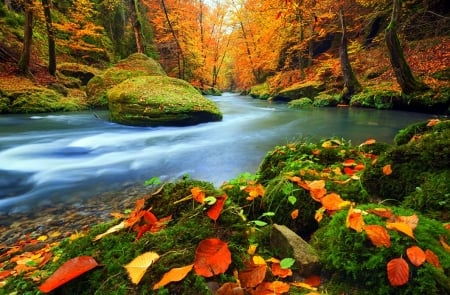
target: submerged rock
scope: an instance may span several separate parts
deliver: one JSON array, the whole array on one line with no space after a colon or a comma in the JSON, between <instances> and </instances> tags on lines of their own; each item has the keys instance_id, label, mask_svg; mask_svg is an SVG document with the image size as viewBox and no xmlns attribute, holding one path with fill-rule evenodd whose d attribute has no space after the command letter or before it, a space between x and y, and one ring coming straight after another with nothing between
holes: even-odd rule
<instances>
[{"instance_id":1,"label":"submerged rock","mask_svg":"<svg viewBox=\"0 0 450 295\"><path fill-rule=\"evenodd\" d=\"M214 103L201 95L195 88L185 81L165 76L143 76L126 80L109 90L107 94L109 105L111 120L121 124L139 126L180 126L191 125L206 122L222 120L222 115L220 111Z\"/></svg>"}]
</instances>

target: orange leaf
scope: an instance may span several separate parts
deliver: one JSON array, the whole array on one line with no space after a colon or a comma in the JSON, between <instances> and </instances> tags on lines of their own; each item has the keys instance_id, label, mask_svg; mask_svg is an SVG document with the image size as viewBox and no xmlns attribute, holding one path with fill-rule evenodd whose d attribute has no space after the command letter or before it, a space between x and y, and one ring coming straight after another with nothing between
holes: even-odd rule
<instances>
[{"instance_id":1,"label":"orange leaf","mask_svg":"<svg viewBox=\"0 0 450 295\"><path fill-rule=\"evenodd\" d=\"M438 268L442 267L441 266L440 261L437 255L432 251L428 249L426 251L425 249L426 261L429 263L433 265Z\"/></svg>"},{"instance_id":2,"label":"orange leaf","mask_svg":"<svg viewBox=\"0 0 450 295\"><path fill-rule=\"evenodd\" d=\"M202 240L197 247L196 252L194 263L194 271L199 275L206 277L210 277L219 274L224 273L228 268L231 262L231 254L226 243L218 239L214 238L209 238L211 239Z\"/></svg>"},{"instance_id":3,"label":"orange leaf","mask_svg":"<svg viewBox=\"0 0 450 295\"><path fill-rule=\"evenodd\" d=\"M416 246L410 246L406 251L408 258L413 265L417 266L417 267L422 265L426 260L426 255L425 253L420 247Z\"/></svg>"},{"instance_id":4,"label":"orange leaf","mask_svg":"<svg viewBox=\"0 0 450 295\"><path fill-rule=\"evenodd\" d=\"M390 236L385 228L379 225L365 225L364 229L368 237L375 246L378 247L384 246L388 248L391 246L390 240Z\"/></svg>"},{"instance_id":5,"label":"orange leaf","mask_svg":"<svg viewBox=\"0 0 450 295\"><path fill-rule=\"evenodd\" d=\"M204 203L205 195L205 191L204 193L200 187L194 187L191 189L191 193L192 195L194 200L202 204Z\"/></svg>"},{"instance_id":6,"label":"orange leaf","mask_svg":"<svg viewBox=\"0 0 450 295\"><path fill-rule=\"evenodd\" d=\"M306 190L310 190L310 186L299 177L297 176L288 176L287 179L293 182L298 184L298 185Z\"/></svg>"},{"instance_id":7,"label":"orange leaf","mask_svg":"<svg viewBox=\"0 0 450 295\"><path fill-rule=\"evenodd\" d=\"M445 236L440 236L440 240L439 238L441 244L446 251L449 252L450 252L450 247L446 241L444 237Z\"/></svg>"},{"instance_id":8,"label":"orange leaf","mask_svg":"<svg viewBox=\"0 0 450 295\"><path fill-rule=\"evenodd\" d=\"M260 284L264 280L266 273L266 265L264 264L255 264L251 261L250 261L246 263L245 269L238 274L239 281L241 282L241 286L245 288L249 287L253 288Z\"/></svg>"},{"instance_id":9,"label":"orange leaf","mask_svg":"<svg viewBox=\"0 0 450 295\"><path fill-rule=\"evenodd\" d=\"M394 286L401 286L407 283L409 279L409 267L406 261L402 258L396 258L391 260L390 260L387 265L387 271L388 279L391 285Z\"/></svg>"},{"instance_id":10,"label":"orange leaf","mask_svg":"<svg viewBox=\"0 0 450 295\"><path fill-rule=\"evenodd\" d=\"M316 291L317 289L316 287L312 286L309 284L305 282L292 282L291 285L298 287L304 288L309 290Z\"/></svg>"},{"instance_id":11,"label":"orange leaf","mask_svg":"<svg viewBox=\"0 0 450 295\"><path fill-rule=\"evenodd\" d=\"M364 228L364 222L362 214L362 211L357 209L353 209L353 207L351 207L348 212L346 222L346 226L358 232L362 232Z\"/></svg>"},{"instance_id":12,"label":"orange leaf","mask_svg":"<svg viewBox=\"0 0 450 295\"><path fill-rule=\"evenodd\" d=\"M158 220L156 216L152 213L148 211L145 211L143 215L143 217L146 223L151 225L157 222Z\"/></svg>"},{"instance_id":13,"label":"orange leaf","mask_svg":"<svg viewBox=\"0 0 450 295\"><path fill-rule=\"evenodd\" d=\"M289 292L290 286L288 283L280 282L282 281L276 281L272 282L265 282L261 284L258 285L255 290L252 294L255 295L274 295L283 294Z\"/></svg>"},{"instance_id":14,"label":"orange leaf","mask_svg":"<svg viewBox=\"0 0 450 295\"><path fill-rule=\"evenodd\" d=\"M296 209L292 211L290 215L291 215L291 219L295 220L296 218L297 220L299 213L299 211L300 210Z\"/></svg>"},{"instance_id":15,"label":"orange leaf","mask_svg":"<svg viewBox=\"0 0 450 295\"><path fill-rule=\"evenodd\" d=\"M414 214L415 215L407 216L395 216L395 220L396 222L400 222L406 224L413 230L417 227L419 220L418 216Z\"/></svg>"},{"instance_id":16,"label":"orange leaf","mask_svg":"<svg viewBox=\"0 0 450 295\"><path fill-rule=\"evenodd\" d=\"M348 204L348 201L344 201L338 194L334 193L329 193L331 194L326 195L320 200L324 208L328 210L335 211L341 209L343 205Z\"/></svg>"},{"instance_id":17,"label":"orange leaf","mask_svg":"<svg viewBox=\"0 0 450 295\"><path fill-rule=\"evenodd\" d=\"M72 280L77 277L94 268L98 265L94 258L89 256L80 256L75 258L71 259L66 262L61 266L40 286L39 285L39 290L44 293L47 293Z\"/></svg>"},{"instance_id":18,"label":"orange leaf","mask_svg":"<svg viewBox=\"0 0 450 295\"><path fill-rule=\"evenodd\" d=\"M326 195L327 190L325 188L325 181L323 180L314 180L316 181L309 182L308 185L310 189L310 194L313 199L319 202L320 202L321 198Z\"/></svg>"},{"instance_id":19,"label":"orange leaf","mask_svg":"<svg viewBox=\"0 0 450 295\"><path fill-rule=\"evenodd\" d=\"M436 125L440 123L441 122L440 119L430 119L427 124L426 126L429 127L431 127Z\"/></svg>"},{"instance_id":20,"label":"orange leaf","mask_svg":"<svg viewBox=\"0 0 450 295\"><path fill-rule=\"evenodd\" d=\"M375 139L371 138L369 139L368 139L364 142L359 145L360 147L364 145L370 145L375 143L376 141Z\"/></svg>"},{"instance_id":21,"label":"orange leaf","mask_svg":"<svg viewBox=\"0 0 450 295\"><path fill-rule=\"evenodd\" d=\"M374 209L369 209L368 212L377 215L377 216L385 218L390 219L394 216L393 212L389 209L385 208L376 208Z\"/></svg>"},{"instance_id":22,"label":"orange leaf","mask_svg":"<svg viewBox=\"0 0 450 295\"><path fill-rule=\"evenodd\" d=\"M344 161L343 164L344 167L351 167L356 165L356 163L354 159L348 159Z\"/></svg>"},{"instance_id":23,"label":"orange leaf","mask_svg":"<svg viewBox=\"0 0 450 295\"><path fill-rule=\"evenodd\" d=\"M387 222L386 227L387 229L394 230L401 232L405 234L414 239L413 229L407 224L402 222Z\"/></svg>"},{"instance_id":24,"label":"orange leaf","mask_svg":"<svg viewBox=\"0 0 450 295\"><path fill-rule=\"evenodd\" d=\"M175 282L183 280L192 269L193 268L193 264L178 268L174 268L170 270L163 275L162 279L153 286L153 290L159 289L159 288L163 287L172 282Z\"/></svg>"},{"instance_id":25,"label":"orange leaf","mask_svg":"<svg viewBox=\"0 0 450 295\"><path fill-rule=\"evenodd\" d=\"M305 283L313 287L318 287L320 285L321 281L321 277L317 275L313 275L304 279L304 283Z\"/></svg>"},{"instance_id":26,"label":"orange leaf","mask_svg":"<svg viewBox=\"0 0 450 295\"><path fill-rule=\"evenodd\" d=\"M392 174L392 169L390 164L385 165L382 169L382 171L384 175L388 175Z\"/></svg>"},{"instance_id":27,"label":"orange leaf","mask_svg":"<svg viewBox=\"0 0 450 295\"><path fill-rule=\"evenodd\" d=\"M281 278L285 278L292 275L293 274L291 269L287 268L281 268L281 267L280 263L272 263L271 270L273 275Z\"/></svg>"},{"instance_id":28,"label":"orange leaf","mask_svg":"<svg viewBox=\"0 0 450 295\"><path fill-rule=\"evenodd\" d=\"M217 198L217 199L213 206L210 207L207 212L207 216L216 222L220 215L222 211L224 205L228 195L224 194L219 198Z\"/></svg>"},{"instance_id":29,"label":"orange leaf","mask_svg":"<svg viewBox=\"0 0 450 295\"><path fill-rule=\"evenodd\" d=\"M2 270L4 271L0 271L0 280L2 280L6 278L11 275L11 272L12 274L13 270Z\"/></svg>"},{"instance_id":30,"label":"orange leaf","mask_svg":"<svg viewBox=\"0 0 450 295\"><path fill-rule=\"evenodd\" d=\"M249 193L249 195L246 199L250 201L251 201L258 197L262 197L264 195L265 191L264 186L263 188L262 184L248 184L244 189L245 192Z\"/></svg>"}]
</instances>

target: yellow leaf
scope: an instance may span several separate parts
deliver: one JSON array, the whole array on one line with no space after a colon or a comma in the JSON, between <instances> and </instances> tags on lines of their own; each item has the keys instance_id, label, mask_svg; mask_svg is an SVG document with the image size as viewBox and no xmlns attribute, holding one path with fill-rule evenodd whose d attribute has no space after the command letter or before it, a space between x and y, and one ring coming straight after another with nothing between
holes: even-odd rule
<instances>
[{"instance_id":1,"label":"yellow leaf","mask_svg":"<svg viewBox=\"0 0 450 295\"><path fill-rule=\"evenodd\" d=\"M408 224L401 222L387 222L386 224L386 228L392 230L393 230L404 233L405 234L414 239L415 239L413 232L413 229Z\"/></svg>"},{"instance_id":2,"label":"yellow leaf","mask_svg":"<svg viewBox=\"0 0 450 295\"><path fill-rule=\"evenodd\" d=\"M256 251L258 244L251 244L248 249L247 252L249 255L253 255L257 252Z\"/></svg>"},{"instance_id":3,"label":"yellow leaf","mask_svg":"<svg viewBox=\"0 0 450 295\"><path fill-rule=\"evenodd\" d=\"M49 233L49 237L53 238L57 238L57 237L61 236L61 232L57 231L54 231Z\"/></svg>"},{"instance_id":4,"label":"yellow leaf","mask_svg":"<svg viewBox=\"0 0 450 295\"><path fill-rule=\"evenodd\" d=\"M252 259L253 264L258 265L266 265L266 261L260 256L253 256Z\"/></svg>"},{"instance_id":5,"label":"yellow leaf","mask_svg":"<svg viewBox=\"0 0 450 295\"><path fill-rule=\"evenodd\" d=\"M315 216L316 217L314 217L317 222L319 222L323 219L323 215L326 210L324 207L322 207L317 210L316 209Z\"/></svg>"},{"instance_id":6,"label":"yellow leaf","mask_svg":"<svg viewBox=\"0 0 450 295\"><path fill-rule=\"evenodd\" d=\"M309 290L316 291L317 291L317 288L313 287L306 283L300 282L292 282L291 285L298 287L304 288Z\"/></svg>"},{"instance_id":7,"label":"yellow leaf","mask_svg":"<svg viewBox=\"0 0 450 295\"><path fill-rule=\"evenodd\" d=\"M191 264L186 266L178 268L174 268L170 270L163 275L162 279L153 286L153 290L159 289L159 288L164 286L172 282L175 282L183 280L192 269L194 264Z\"/></svg>"},{"instance_id":8,"label":"yellow leaf","mask_svg":"<svg viewBox=\"0 0 450 295\"><path fill-rule=\"evenodd\" d=\"M42 235L38 237L37 240L40 241L44 241L48 239L48 236L46 235Z\"/></svg>"},{"instance_id":9,"label":"yellow leaf","mask_svg":"<svg viewBox=\"0 0 450 295\"><path fill-rule=\"evenodd\" d=\"M159 255L155 252L146 252L133 259L131 262L124 266L132 282L137 285L140 281L144 275L150 265L152 265L157 259L158 261Z\"/></svg>"},{"instance_id":10,"label":"yellow leaf","mask_svg":"<svg viewBox=\"0 0 450 295\"><path fill-rule=\"evenodd\" d=\"M119 231L125 228L125 221L122 221L122 222L110 228L104 233L98 235L92 240L95 241L102 239L105 236L112 233Z\"/></svg>"}]
</instances>

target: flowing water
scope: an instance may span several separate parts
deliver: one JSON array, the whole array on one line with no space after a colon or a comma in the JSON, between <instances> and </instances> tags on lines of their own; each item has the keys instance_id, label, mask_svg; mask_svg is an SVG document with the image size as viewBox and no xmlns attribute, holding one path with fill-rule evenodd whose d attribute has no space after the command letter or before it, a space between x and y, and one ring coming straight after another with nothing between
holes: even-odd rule
<instances>
[{"instance_id":1,"label":"flowing water","mask_svg":"<svg viewBox=\"0 0 450 295\"><path fill-rule=\"evenodd\" d=\"M264 155L275 146L302 139L319 139L333 136L346 139L358 144L369 138L391 143L396 132L410 124L431 117L425 114L350 108L326 108L302 110L290 110L286 104L271 103L233 94L226 94L220 97L212 97L225 116L222 121L186 127L136 127L124 126L109 122L107 112L86 112L28 115L0 115L0 213L9 213L38 210L39 206L47 206L82 198L89 198L106 191L119 190L142 182L152 177L158 177L163 180L175 179L187 174L191 177L206 180L218 185L244 172L255 172Z\"/></svg>"}]
</instances>

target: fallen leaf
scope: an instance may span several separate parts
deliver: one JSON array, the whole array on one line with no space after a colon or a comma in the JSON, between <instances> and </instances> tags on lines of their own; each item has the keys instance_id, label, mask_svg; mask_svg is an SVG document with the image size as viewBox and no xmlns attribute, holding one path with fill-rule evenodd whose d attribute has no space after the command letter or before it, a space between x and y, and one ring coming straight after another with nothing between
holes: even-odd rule
<instances>
[{"instance_id":1,"label":"fallen leaf","mask_svg":"<svg viewBox=\"0 0 450 295\"><path fill-rule=\"evenodd\" d=\"M408 258L413 265L417 266L417 267L422 265L426 260L426 255L425 253L420 247L416 246L412 246L408 248L407 248L406 252Z\"/></svg>"},{"instance_id":2,"label":"fallen leaf","mask_svg":"<svg viewBox=\"0 0 450 295\"><path fill-rule=\"evenodd\" d=\"M252 262L256 265L266 265L266 262L263 257L262 257L258 255L252 257ZM279 262L278 260L277 262Z\"/></svg>"},{"instance_id":3,"label":"fallen leaf","mask_svg":"<svg viewBox=\"0 0 450 295\"><path fill-rule=\"evenodd\" d=\"M290 286L289 284L281 281L276 281L272 282L265 282L258 285L255 290L252 294L255 295L275 295L284 294L289 292Z\"/></svg>"},{"instance_id":4,"label":"fallen leaf","mask_svg":"<svg viewBox=\"0 0 450 295\"><path fill-rule=\"evenodd\" d=\"M47 293L72 280L77 277L98 266L98 264L94 258L90 256L80 256L69 260L59 267L40 287L39 285L39 290L44 293Z\"/></svg>"},{"instance_id":5,"label":"fallen leaf","mask_svg":"<svg viewBox=\"0 0 450 295\"><path fill-rule=\"evenodd\" d=\"M291 285L298 287L304 288L312 291L316 291L317 289L318 288L314 287L307 283L303 282L292 282Z\"/></svg>"},{"instance_id":6,"label":"fallen leaf","mask_svg":"<svg viewBox=\"0 0 450 295\"><path fill-rule=\"evenodd\" d=\"M364 228L365 225L361 210L355 209L351 206L350 208L347 215L346 222L346 226L358 232L362 232Z\"/></svg>"},{"instance_id":7,"label":"fallen leaf","mask_svg":"<svg viewBox=\"0 0 450 295\"><path fill-rule=\"evenodd\" d=\"M377 215L377 216L389 219L393 218L394 215L392 211L388 208L373 208L375 209L370 209L366 211L368 212Z\"/></svg>"},{"instance_id":8,"label":"fallen leaf","mask_svg":"<svg viewBox=\"0 0 450 295\"><path fill-rule=\"evenodd\" d=\"M344 167L351 167L356 165L356 163L354 159L348 159L344 161L343 164Z\"/></svg>"},{"instance_id":9,"label":"fallen leaf","mask_svg":"<svg viewBox=\"0 0 450 295\"><path fill-rule=\"evenodd\" d=\"M292 275L293 274L291 269L289 268L282 268L280 264L281 263L272 263L271 268L272 273L273 275L281 278L285 278Z\"/></svg>"},{"instance_id":10,"label":"fallen leaf","mask_svg":"<svg viewBox=\"0 0 450 295\"><path fill-rule=\"evenodd\" d=\"M441 244L446 251L449 252L450 252L450 247L446 241L444 237L445 236L440 236L440 240L439 238Z\"/></svg>"},{"instance_id":11,"label":"fallen leaf","mask_svg":"<svg viewBox=\"0 0 450 295\"><path fill-rule=\"evenodd\" d=\"M193 268L193 264L178 268L174 268L170 270L163 275L162 279L153 286L153 290L159 289L159 288L163 287L172 282L175 282L183 280L192 269Z\"/></svg>"},{"instance_id":12,"label":"fallen leaf","mask_svg":"<svg viewBox=\"0 0 450 295\"><path fill-rule=\"evenodd\" d=\"M260 185L259 183L257 184L248 184L244 189L244 191L248 193L249 195L246 199L250 201L251 201L258 197L262 197L264 195L265 191L265 190L261 183Z\"/></svg>"},{"instance_id":13,"label":"fallen leaf","mask_svg":"<svg viewBox=\"0 0 450 295\"><path fill-rule=\"evenodd\" d=\"M202 240L197 247L194 262L194 271L199 275L206 277L210 277L219 274L224 273L228 268L231 262L231 252L229 251L227 243L215 238L209 238L211 239Z\"/></svg>"},{"instance_id":14,"label":"fallen leaf","mask_svg":"<svg viewBox=\"0 0 450 295\"><path fill-rule=\"evenodd\" d=\"M388 165L385 165L382 169L383 174L387 176L392 174L392 169L390 164L386 164Z\"/></svg>"},{"instance_id":15,"label":"fallen leaf","mask_svg":"<svg viewBox=\"0 0 450 295\"><path fill-rule=\"evenodd\" d=\"M133 259L131 262L124 266L132 282L133 283L137 285L140 281L149 267L156 261L159 259L159 255L155 252L146 252L142 254Z\"/></svg>"},{"instance_id":16,"label":"fallen leaf","mask_svg":"<svg viewBox=\"0 0 450 295\"><path fill-rule=\"evenodd\" d=\"M394 258L387 263L387 273L388 279L392 287L393 286L401 286L407 283L409 279L409 267L407 262L402 258Z\"/></svg>"},{"instance_id":17,"label":"fallen leaf","mask_svg":"<svg viewBox=\"0 0 450 295\"><path fill-rule=\"evenodd\" d=\"M0 272L0 280L2 280L10 276L13 271L14 270L3 270L1 271Z\"/></svg>"},{"instance_id":18,"label":"fallen leaf","mask_svg":"<svg viewBox=\"0 0 450 295\"><path fill-rule=\"evenodd\" d=\"M200 187L194 187L191 189L191 193L192 195L194 200L202 204L204 204L205 194Z\"/></svg>"},{"instance_id":19,"label":"fallen leaf","mask_svg":"<svg viewBox=\"0 0 450 295\"><path fill-rule=\"evenodd\" d=\"M387 222L386 224L386 228L392 230L393 230L404 233L405 234L414 239L415 239L413 232L413 230L408 224L401 222Z\"/></svg>"},{"instance_id":20,"label":"fallen leaf","mask_svg":"<svg viewBox=\"0 0 450 295\"><path fill-rule=\"evenodd\" d=\"M239 271L238 277L242 287L247 288L251 288L255 287L260 284L264 280L266 273L266 264L255 264L251 261L245 263L245 268L240 273Z\"/></svg>"},{"instance_id":21,"label":"fallen leaf","mask_svg":"<svg viewBox=\"0 0 450 295\"><path fill-rule=\"evenodd\" d=\"M427 124L427 125L425 126L430 127L434 126L440 123L442 121L439 119L430 119Z\"/></svg>"},{"instance_id":22,"label":"fallen leaf","mask_svg":"<svg viewBox=\"0 0 450 295\"><path fill-rule=\"evenodd\" d=\"M125 228L125 221L123 221L118 224L110 228L105 232L94 237L93 241L95 241L102 239L105 236L115 232L117 232Z\"/></svg>"},{"instance_id":23,"label":"fallen leaf","mask_svg":"<svg viewBox=\"0 0 450 295\"><path fill-rule=\"evenodd\" d=\"M391 246L390 237L386 229L383 227L379 225L367 225L363 228L366 233L369 239L371 240L372 244L378 247L384 246L388 248Z\"/></svg>"},{"instance_id":24,"label":"fallen leaf","mask_svg":"<svg viewBox=\"0 0 450 295\"><path fill-rule=\"evenodd\" d=\"M359 147L366 145L370 145L375 143L376 141L375 139L371 138L369 139L368 139L364 142L359 145Z\"/></svg>"},{"instance_id":25,"label":"fallen leaf","mask_svg":"<svg viewBox=\"0 0 450 295\"><path fill-rule=\"evenodd\" d=\"M305 283L313 287L317 287L320 286L321 281L321 277L317 275L313 275L304 279L304 283Z\"/></svg>"},{"instance_id":26,"label":"fallen leaf","mask_svg":"<svg viewBox=\"0 0 450 295\"><path fill-rule=\"evenodd\" d=\"M253 255L257 252L256 251L258 244L251 244L248 249L247 252L249 255Z\"/></svg>"},{"instance_id":27,"label":"fallen leaf","mask_svg":"<svg viewBox=\"0 0 450 295\"><path fill-rule=\"evenodd\" d=\"M341 196L335 193L330 193L321 198L320 201L321 202L323 207L328 210L335 211L340 209L344 206L351 203L347 202L349 201L344 201L341 197Z\"/></svg>"},{"instance_id":28,"label":"fallen leaf","mask_svg":"<svg viewBox=\"0 0 450 295\"><path fill-rule=\"evenodd\" d=\"M237 283L228 282L226 283L225 283L217 290L216 295L245 295L244 289L240 287L241 286Z\"/></svg>"},{"instance_id":29,"label":"fallen leaf","mask_svg":"<svg viewBox=\"0 0 450 295\"><path fill-rule=\"evenodd\" d=\"M297 209L296 209L292 211L290 215L291 215L291 219L293 220L297 219L299 214L299 210Z\"/></svg>"},{"instance_id":30,"label":"fallen leaf","mask_svg":"<svg viewBox=\"0 0 450 295\"><path fill-rule=\"evenodd\" d=\"M433 265L438 268L442 268L441 267L440 261L437 255L432 251L428 249L426 251L425 249L426 261L429 263Z\"/></svg>"},{"instance_id":31,"label":"fallen leaf","mask_svg":"<svg viewBox=\"0 0 450 295\"><path fill-rule=\"evenodd\" d=\"M228 195L224 194L219 198L218 197L216 203L208 209L207 214L207 216L213 220L215 222L216 222L220 215L222 211L224 205Z\"/></svg>"},{"instance_id":32,"label":"fallen leaf","mask_svg":"<svg viewBox=\"0 0 450 295\"><path fill-rule=\"evenodd\" d=\"M395 220L396 222L400 222L406 224L413 230L417 227L419 221L419 217L415 214L414 215L408 216L395 216Z\"/></svg>"},{"instance_id":33,"label":"fallen leaf","mask_svg":"<svg viewBox=\"0 0 450 295\"><path fill-rule=\"evenodd\" d=\"M315 213L315 216L314 217L317 222L321 222L322 218L323 220L323 215L326 210L324 207L320 207L322 208L317 209Z\"/></svg>"},{"instance_id":34,"label":"fallen leaf","mask_svg":"<svg viewBox=\"0 0 450 295\"><path fill-rule=\"evenodd\" d=\"M313 199L319 202L322 197L325 196L327 191L325 187L325 181L323 180L315 180L307 183L310 190L310 194Z\"/></svg>"}]
</instances>

